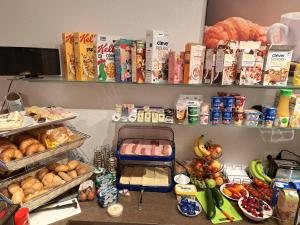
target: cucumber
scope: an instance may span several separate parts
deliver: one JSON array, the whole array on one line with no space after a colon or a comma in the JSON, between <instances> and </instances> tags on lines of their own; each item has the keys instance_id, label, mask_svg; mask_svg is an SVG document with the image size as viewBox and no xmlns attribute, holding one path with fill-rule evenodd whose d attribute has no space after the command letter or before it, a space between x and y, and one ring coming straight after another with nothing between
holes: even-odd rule
<instances>
[{"instance_id":1,"label":"cucumber","mask_svg":"<svg viewBox=\"0 0 300 225\"><path fill-rule=\"evenodd\" d=\"M224 202L221 194L217 189L218 188L212 188L211 191L214 199L217 206L220 207L222 206Z\"/></svg>"},{"instance_id":2,"label":"cucumber","mask_svg":"<svg viewBox=\"0 0 300 225\"><path fill-rule=\"evenodd\" d=\"M209 188L205 189L205 194L207 206L207 215L209 219L213 219L214 218L216 214L216 210L214 201L213 197L212 192Z\"/></svg>"}]
</instances>

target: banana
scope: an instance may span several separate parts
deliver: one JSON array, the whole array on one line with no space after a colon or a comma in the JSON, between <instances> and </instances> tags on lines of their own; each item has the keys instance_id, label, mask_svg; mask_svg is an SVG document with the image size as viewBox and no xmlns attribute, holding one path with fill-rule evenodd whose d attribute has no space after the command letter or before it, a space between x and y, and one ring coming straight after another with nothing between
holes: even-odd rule
<instances>
[{"instance_id":1,"label":"banana","mask_svg":"<svg viewBox=\"0 0 300 225\"><path fill-rule=\"evenodd\" d=\"M250 163L249 167L249 171L252 176L253 177L263 181L265 181L264 177L260 176L257 171L256 168L257 161L256 160L252 160Z\"/></svg>"},{"instance_id":2,"label":"banana","mask_svg":"<svg viewBox=\"0 0 300 225\"><path fill-rule=\"evenodd\" d=\"M194 147L194 151L195 155L199 157L203 157L203 155L201 151L200 150L196 144Z\"/></svg>"},{"instance_id":3,"label":"banana","mask_svg":"<svg viewBox=\"0 0 300 225\"><path fill-rule=\"evenodd\" d=\"M197 139L198 141L198 147L202 153L205 157L210 155L211 154L206 148L204 144L204 135L202 135Z\"/></svg>"},{"instance_id":4,"label":"banana","mask_svg":"<svg viewBox=\"0 0 300 225\"><path fill-rule=\"evenodd\" d=\"M262 177L263 177L266 182L269 183L273 180L268 176L264 174L264 171L262 163L259 159L257 162L256 160L256 163L255 168L257 173Z\"/></svg>"}]
</instances>

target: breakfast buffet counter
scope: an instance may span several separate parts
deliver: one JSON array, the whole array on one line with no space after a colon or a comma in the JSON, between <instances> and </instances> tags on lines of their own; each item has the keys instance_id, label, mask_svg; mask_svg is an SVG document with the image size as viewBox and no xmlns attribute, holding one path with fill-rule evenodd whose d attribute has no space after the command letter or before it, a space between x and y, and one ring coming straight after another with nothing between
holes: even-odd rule
<instances>
[{"instance_id":1,"label":"breakfast buffet counter","mask_svg":"<svg viewBox=\"0 0 300 225\"><path fill-rule=\"evenodd\" d=\"M139 192L130 192L131 196L129 197L120 197L120 202L124 207L123 213L120 217L114 218L109 216L106 212L106 208L100 208L96 201L92 202L80 202L82 213L55 223L53 225L104 225L112 225L116 224L129 225L171 225L175 225L212 224L207 218L205 213L201 212L198 216L191 218L181 215L177 208L177 201L174 193L166 193L144 192L143 198L142 209L140 212L138 209ZM243 216L244 220L239 222L235 222L236 225L256 224ZM275 221L272 219L269 219L260 223L262 224L267 225L276 225Z\"/></svg>"}]
</instances>

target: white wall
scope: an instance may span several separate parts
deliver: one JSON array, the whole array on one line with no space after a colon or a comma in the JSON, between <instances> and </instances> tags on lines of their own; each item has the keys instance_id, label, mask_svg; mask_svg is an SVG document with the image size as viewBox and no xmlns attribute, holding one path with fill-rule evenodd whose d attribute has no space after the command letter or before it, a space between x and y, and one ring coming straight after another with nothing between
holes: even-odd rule
<instances>
[{"instance_id":1,"label":"white wall","mask_svg":"<svg viewBox=\"0 0 300 225\"><path fill-rule=\"evenodd\" d=\"M0 15L0 24L1 30L0 45L24 46L59 47L62 31L81 31L100 32L106 34L116 34L131 38L143 38L147 29L157 28L169 31L171 46L177 50L183 49L185 43L189 41L198 42L202 35L201 29L203 22L206 1L196 0L183 1L179 0L90 0L86 1L72 0L61 1L57 0L47 1L29 0L25 1L19 0L1 2ZM13 85L13 89L23 93L26 105L46 105L53 104L75 109L80 114L79 118L72 122L78 129L91 135L91 139L84 145L83 149L91 159L94 146L109 143L115 138L115 131L120 127L110 122L111 112L115 103L126 103L145 104L163 106L174 106L178 94L204 94L207 100L221 88L208 88L188 87L106 84L76 83L33 83L17 81ZM223 158L225 162L233 162L246 163L252 158L263 157L264 152L275 152L282 148L287 148L296 151L297 141L274 144L267 143L262 140L258 129L244 129L225 127L221 128L217 127L189 126L172 126L175 132L177 151L177 157L190 160L192 156L192 144L195 137L203 133L209 138L224 146L225 152ZM228 88L221 89L230 92L238 92L247 96L247 106L260 103L269 104L273 102L275 92L271 90L245 89L234 89ZM4 78L0 78L0 96L4 96L8 83Z\"/></svg>"}]
</instances>

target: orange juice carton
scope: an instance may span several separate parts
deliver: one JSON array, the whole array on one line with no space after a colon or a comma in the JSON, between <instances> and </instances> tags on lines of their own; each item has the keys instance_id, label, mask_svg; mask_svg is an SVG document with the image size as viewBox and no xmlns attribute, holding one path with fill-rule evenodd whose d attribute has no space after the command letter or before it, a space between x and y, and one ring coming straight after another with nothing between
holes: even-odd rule
<instances>
[{"instance_id":1,"label":"orange juice carton","mask_svg":"<svg viewBox=\"0 0 300 225\"><path fill-rule=\"evenodd\" d=\"M114 43L122 37L117 36L113 36L97 34L96 39L95 37L96 57L96 72L97 78L99 81L110 82L114 82L115 80L115 72L114 51Z\"/></svg>"},{"instance_id":2,"label":"orange juice carton","mask_svg":"<svg viewBox=\"0 0 300 225\"><path fill-rule=\"evenodd\" d=\"M171 51L169 52L168 69L168 82L171 83L176 84L183 83L183 76L184 58L184 52L179 52Z\"/></svg>"},{"instance_id":3,"label":"orange juice carton","mask_svg":"<svg viewBox=\"0 0 300 225\"><path fill-rule=\"evenodd\" d=\"M146 32L146 82L149 83L163 83L167 82L168 70L168 57L169 47L168 32L156 30L150 30Z\"/></svg>"},{"instance_id":4,"label":"orange juice carton","mask_svg":"<svg viewBox=\"0 0 300 225\"><path fill-rule=\"evenodd\" d=\"M204 84L210 84L212 83L215 71L216 61L216 49L206 49L205 58L204 68L203 81Z\"/></svg>"},{"instance_id":5,"label":"orange juice carton","mask_svg":"<svg viewBox=\"0 0 300 225\"><path fill-rule=\"evenodd\" d=\"M261 42L259 41L241 41L239 45L239 53L237 59L237 76L236 83L240 85L255 85L261 83L262 79L263 64L264 62L265 51L263 51L263 46L261 46Z\"/></svg>"},{"instance_id":6,"label":"orange juice carton","mask_svg":"<svg viewBox=\"0 0 300 225\"><path fill-rule=\"evenodd\" d=\"M137 83L144 83L145 81L145 66L146 46L145 41L139 40L135 41L134 41L131 48L132 64L132 82Z\"/></svg>"},{"instance_id":7,"label":"orange juice carton","mask_svg":"<svg viewBox=\"0 0 300 225\"><path fill-rule=\"evenodd\" d=\"M296 220L298 205L299 201L299 197L296 189L292 189L288 188L290 189L284 189L280 191L277 203L276 209L276 213L277 215L280 219L280 224L283 225L294 225L295 220Z\"/></svg>"},{"instance_id":8,"label":"orange juice carton","mask_svg":"<svg viewBox=\"0 0 300 225\"><path fill-rule=\"evenodd\" d=\"M201 84L203 79L203 71L204 67L205 51L206 47L201 45L197 43L187 43L185 47L185 53L184 74L184 83L187 84Z\"/></svg>"},{"instance_id":9,"label":"orange juice carton","mask_svg":"<svg viewBox=\"0 0 300 225\"><path fill-rule=\"evenodd\" d=\"M62 53L64 65L64 76L66 80L74 80L76 79L75 72L75 65L74 46L74 38L73 33L67 32L66 32L62 34L62 38L63 42L62 47Z\"/></svg>"},{"instance_id":10,"label":"orange juice carton","mask_svg":"<svg viewBox=\"0 0 300 225\"><path fill-rule=\"evenodd\" d=\"M266 58L264 65L263 74L264 72L263 85L266 86L285 86L287 85L288 77L293 51L294 46L288 45L269 45L268 50Z\"/></svg>"},{"instance_id":11,"label":"orange juice carton","mask_svg":"<svg viewBox=\"0 0 300 225\"><path fill-rule=\"evenodd\" d=\"M96 62L95 61L95 39L96 35L91 33L75 32L74 35L74 51L75 55L76 71L76 80L80 80L84 81L91 80L95 80L96 75L95 72L94 66Z\"/></svg>"},{"instance_id":12,"label":"orange juice carton","mask_svg":"<svg viewBox=\"0 0 300 225\"><path fill-rule=\"evenodd\" d=\"M115 43L114 54L115 52L115 56L116 76L116 81L119 82L132 82L132 62L131 49L133 41L131 40L125 39L121 39Z\"/></svg>"}]
</instances>

